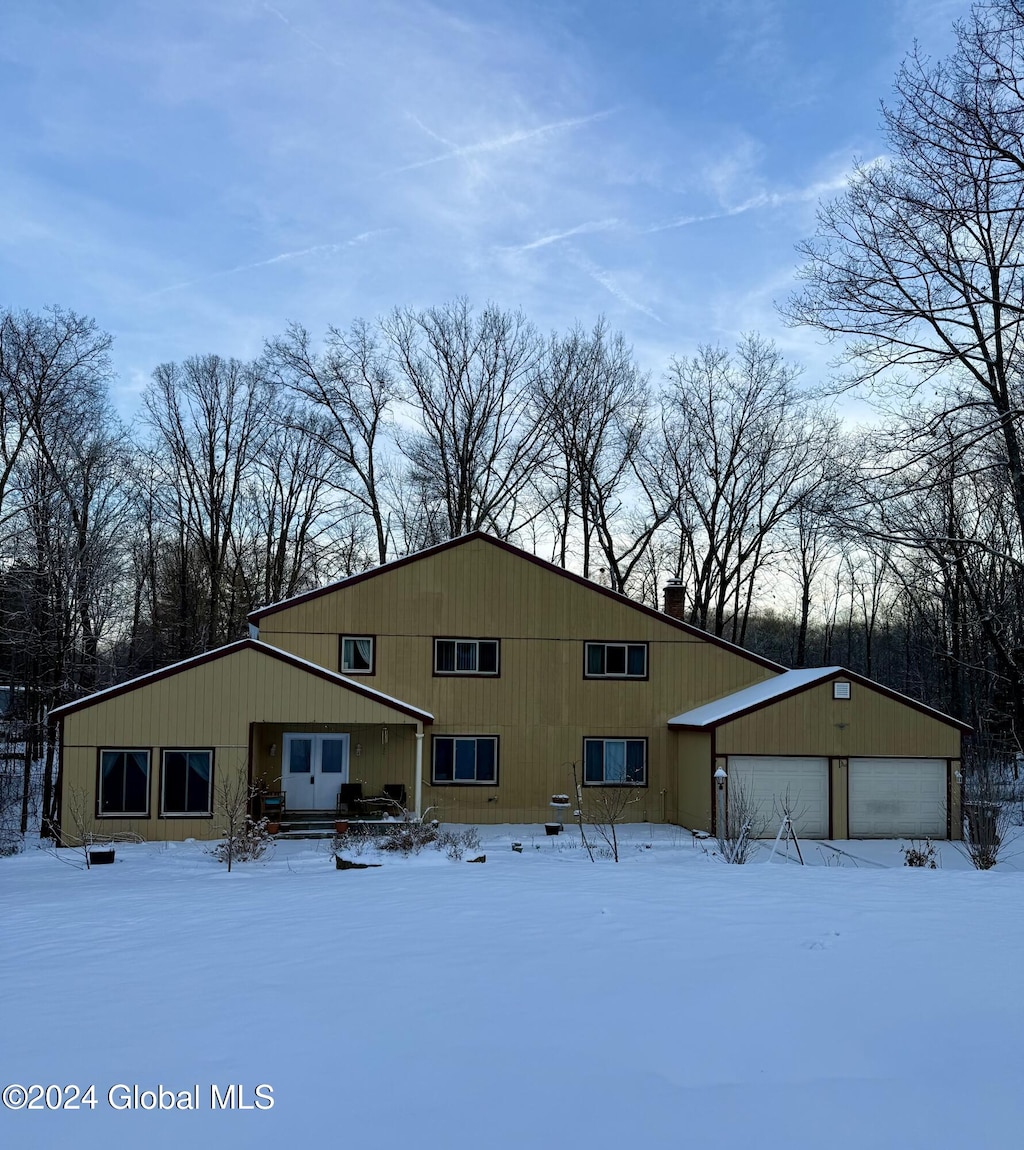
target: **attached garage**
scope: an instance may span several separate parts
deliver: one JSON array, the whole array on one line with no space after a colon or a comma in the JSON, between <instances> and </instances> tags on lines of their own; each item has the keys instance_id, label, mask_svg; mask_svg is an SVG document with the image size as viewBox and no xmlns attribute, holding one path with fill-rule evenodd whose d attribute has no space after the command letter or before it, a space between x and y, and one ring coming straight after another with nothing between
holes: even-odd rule
<instances>
[{"instance_id":1,"label":"attached garage","mask_svg":"<svg viewBox=\"0 0 1024 1150\"><path fill-rule=\"evenodd\" d=\"M687 796L691 811L704 798L705 827L714 833L717 816L715 771L726 771L726 797L738 784L747 788L769 822L766 833L774 834L780 826L783 803L787 796L797 834L805 838L960 838L960 795L954 780L960 765L961 736L972 728L921 703L839 666L786 671L673 717L667 726L681 733L679 793Z\"/></svg>"},{"instance_id":2,"label":"attached garage","mask_svg":"<svg viewBox=\"0 0 1024 1150\"><path fill-rule=\"evenodd\" d=\"M740 785L747 791L765 823L763 831L767 837L773 837L777 831L786 807L790 812L796 834L808 838L827 838L829 833L829 760L825 757L729 756L727 769L730 793L734 793Z\"/></svg>"},{"instance_id":3,"label":"attached garage","mask_svg":"<svg viewBox=\"0 0 1024 1150\"><path fill-rule=\"evenodd\" d=\"M948 765L945 759L876 758L850 758L849 763L849 837L854 838L872 838L914 837L944 838L947 834L947 792Z\"/></svg>"}]
</instances>

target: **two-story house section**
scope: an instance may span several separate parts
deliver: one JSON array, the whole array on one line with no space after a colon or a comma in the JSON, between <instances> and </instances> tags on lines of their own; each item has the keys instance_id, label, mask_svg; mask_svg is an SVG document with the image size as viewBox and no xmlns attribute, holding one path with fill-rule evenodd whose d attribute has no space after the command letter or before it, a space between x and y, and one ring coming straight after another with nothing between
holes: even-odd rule
<instances>
[{"instance_id":1,"label":"two-story house section","mask_svg":"<svg viewBox=\"0 0 1024 1150\"><path fill-rule=\"evenodd\" d=\"M956 833L961 723L840 668L792 672L480 532L474 533L252 613L250 638L60 708L62 794L85 802L96 825L116 826L152 839L212 836L216 780L243 776L261 789L283 792L288 810L334 812L345 795L400 796L418 814L450 822L535 823L551 818L550 798L573 788L630 787L638 797L628 808L633 819L711 829L716 769L741 779L768 811L780 794L797 795L798 830L813 837Z\"/></svg>"}]
</instances>

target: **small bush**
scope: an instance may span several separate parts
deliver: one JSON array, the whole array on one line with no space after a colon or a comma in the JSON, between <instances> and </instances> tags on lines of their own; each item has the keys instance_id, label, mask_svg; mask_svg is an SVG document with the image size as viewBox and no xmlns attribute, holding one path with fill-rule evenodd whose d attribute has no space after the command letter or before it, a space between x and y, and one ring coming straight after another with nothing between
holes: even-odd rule
<instances>
[{"instance_id":1,"label":"small bush","mask_svg":"<svg viewBox=\"0 0 1024 1150\"><path fill-rule=\"evenodd\" d=\"M911 867L937 869L937 863L934 846L929 839L923 841L911 840L910 844L901 847L901 851L904 855L904 866Z\"/></svg>"},{"instance_id":2,"label":"small bush","mask_svg":"<svg viewBox=\"0 0 1024 1150\"><path fill-rule=\"evenodd\" d=\"M461 861L467 850L476 851L482 846L479 834L475 827L470 827L460 831L448 830L439 832L433 844L437 850L445 850L448 858L454 861Z\"/></svg>"},{"instance_id":3,"label":"small bush","mask_svg":"<svg viewBox=\"0 0 1024 1150\"><path fill-rule=\"evenodd\" d=\"M343 854L357 857L361 856L370 842L371 834L360 826L349 826L348 830L334 835L331 844L331 851L335 858Z\"/></svg>"},{"instance_id":4,"label":"small bush","mask_svg":"<svg viewBox=\"0 0 1024 1150\"><path fill-rule=\"evenodd\" d=\"M399 853L406 857L412 854L417 854L425 847L436 841L439 835L437 822L424 823L411 821L389 825L379 839L378 845L380 850Z\"/></svg>"},{"instance_id":5,"label":"small bush","mask_svg":"<svg viewBox=\"0 0 1024 1150\"><path fill-rule=\"evenodd\" d=\"M272 841L272 837L267 830L268 819L253 820L250 816L246 816L245 820L233 835L229 835L213 846L210 851L214 858L223 863L256 861L263 856Z\"/></svg>"}]
</instances>

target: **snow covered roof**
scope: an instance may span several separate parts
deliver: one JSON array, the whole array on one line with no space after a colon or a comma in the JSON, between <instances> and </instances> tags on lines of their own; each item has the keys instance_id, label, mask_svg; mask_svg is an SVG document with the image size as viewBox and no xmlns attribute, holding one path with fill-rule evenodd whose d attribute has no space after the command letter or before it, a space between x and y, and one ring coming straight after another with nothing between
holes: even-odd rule
<instances>
[{"instance_id":1,"label":"snow covered roof","mask_svg":"<svg viewBox=\"0 0 1024 1150\"><path fill-rule=\"evenodd\" d=\"M747 713L813 686L839 677L864 687L966 732L972 731L971 726L892 689L841 666L829 666L788 671L675 716L668 721L668 728L697 730L710 729Z\"/></svg>"},{"instance_id":2,"label":"snow covered roof","mask_svg":"<svg viewBox=\"0 0 1024 1150\"><path fill-rule=\"evenodd\" d=\"M750 710L843 673L843 667L832 667L792 670L740 690L676 716L668 721L668 727L710 728Z\"/></svg>"}]
</instances>

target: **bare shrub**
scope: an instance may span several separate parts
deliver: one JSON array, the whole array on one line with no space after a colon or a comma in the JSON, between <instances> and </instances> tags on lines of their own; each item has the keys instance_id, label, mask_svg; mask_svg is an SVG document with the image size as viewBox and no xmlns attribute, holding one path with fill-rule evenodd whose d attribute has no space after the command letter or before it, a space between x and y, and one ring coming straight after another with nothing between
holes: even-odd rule
<instances>
[{"instance_id":1,"label":"bare shrub","mask_svg":"<svg viewBox=\"0 0 1024 1150\"><path fill-rule=\"evenodd\" d=\"M273 840L273 836L267 831L268 821L265 817L258 820L246 815L242 823L230 834L210 848L209 852L219 862L227 863L229 872L233 862L247 862L256 861L264 855Z\"/></svg>"},{"instance_id":2,"label":"bare shrub","mask_svg":"<svg viewBox=\"0 0 1024 1150\"><path fill-rule=\"evenodd\" d=\"M215 789L215 815L219 818L222 840L209 851L218 861L226 863L229 874L235 861L244 862L257 860L264 854L271 840L267 818L253 820L249 812L251 802L257 792L257 788L251 785L242 773L229 773Z\"/></svg>"},{"instance_id":3,"label":"bare shrub","mask_svg":"<svg viewBox=\"0 0 1024 1150\"><path fill-rule=\"evenodd\" d=\"M723 825L719 825L717 834L718 854L726 863L744 865L756 851L756 840L763 836L768 824L760 804L756 803L749 785L735 776L728 784L728 800Z\"/></svg>"},{"instance_id":4,"label":"bare shrub","mask_svg":"<svg viewBox=\"0 0 1024 1150\"><path fill-rule=\"evenodd\" d=\"M24 842L19 825L20 802L21 798L20 780L15 772L5 769L0 769L0 857L14 855L21 850Z\"/></svg>"},{"instance_id":5,"label":"bare shrub","mask_svg":"<svg viewBox=\"0 0 1024 1150\"><path fill-rule=\"evenodd\" d=\"M467 850L474 851L479 849L481 845L479 833L475 827L469 827L459 831L448 829L439 832L434 842L435 848L446 852L448 858L454 861L461 861Z\"/></svg>"},{"instance_id":6,"label":"bare shrub","mask_svg":"<svg viewBox=\"0 0 1024 1150\"><path fill-rule=\"evenodd\" d=\"M984 744L965 751L963 766L962 806L961 811L963 833L962 850L977 870L992 869L997 863L1001 847L1011 824L1011 805L1004 801L1001 765L996 755L987 752Z\"/></svg>"},{"instance_id":7,"label":"bare shrub","mask_svg":"<svg viewBox=\"0 0 1024 1150\"><path fill-rule=\"evenodd\" d=\"M632 785L585 788L581 822L585 822L594 828L607 845L615 862L619 862L619 847L617 835L617 826L626 821L626 814L629 806L639 801L641 794Z\"/></svg>"},{"instance_id":8,"label":"bare shrub","mask_svg":"<svg viewBox=\"0 0 1024 1150\"><path fill-rule=\"evenodd\" d=\"M331 852L336 858L343 855L361 856L371 841L371 833L359 825L349 825L347 830L334 835L331 842Z\"/></svg>"},{"instance_id":9,"label":"bare shrub","mask_svg":"<svg viewBox=\"0 0 1024 1150\"><path fill-rule=\"evenodd\" d=\"M380 850L399 853L406 857L412 854L418 854L425 847L435 842L440 835L437 822L424 822L410 821L389 825L379 839L378 846Z\"/></svg>"},{"instance_id":10,"label":"bare shrub","mask_svg":"<svg viewBox=\"0 0 1024 1150\"><path fill-rule=\"evenodd\" d=\"M937 869L937 862L934 846L928 838L924 840L911 840L909 845L905 845L900 848L904 856L904 866L911 867L933 869Z\"/></svg>"}]
</instances>

